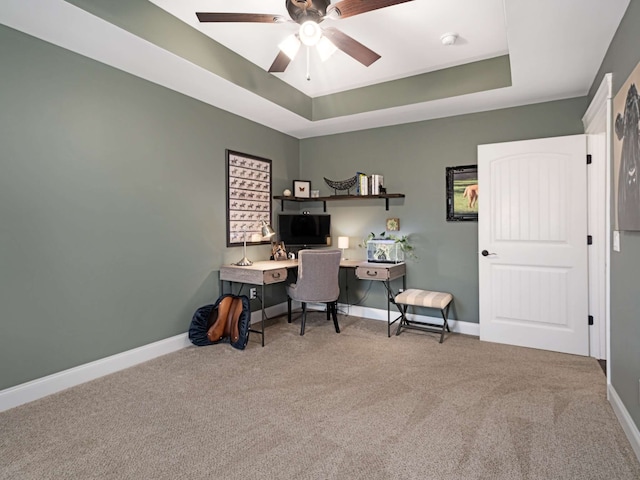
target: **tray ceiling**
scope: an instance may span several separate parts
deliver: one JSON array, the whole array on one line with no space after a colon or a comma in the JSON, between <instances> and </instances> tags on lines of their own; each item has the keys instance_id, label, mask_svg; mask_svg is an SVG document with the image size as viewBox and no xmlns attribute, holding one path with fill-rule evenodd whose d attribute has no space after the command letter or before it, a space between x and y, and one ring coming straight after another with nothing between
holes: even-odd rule
<instances>
[{"instance_id":1,"label":"tray ceiling","mask_svg":"<svg viewBox=\"0 0 640 480\"><path fill-rule=\"evenodd\" d=\"M278 52L277 43L296 30L296 23L270 24L201 24L194 15L196 11L280 14L288 17L284 0L138 0L106 2L98 0L4 0L0 6L0 23L131 73L298 138L309 137L586 95L630 0L544 0L529 2L514 0L417 0L352 17L322 22L337 28L380 54L382 58L367 68L339 51L323 64L312 51L309 58L310 80L306 80L307 62L302 51L283 73L266 73ZM460 35L455 45L445 47L439 38L449 31Z\"/></svg>"}]
</instances>

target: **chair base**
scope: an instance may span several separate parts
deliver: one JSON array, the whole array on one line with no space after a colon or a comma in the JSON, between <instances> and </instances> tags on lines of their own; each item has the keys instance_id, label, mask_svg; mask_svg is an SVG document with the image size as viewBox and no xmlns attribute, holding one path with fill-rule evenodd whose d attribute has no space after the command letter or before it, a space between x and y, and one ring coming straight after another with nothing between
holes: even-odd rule
<instances>
[{"instance_id":1,"label":"chair base","mask_svg":"<svg viewBox=\"0 0 640 480\"><path fill-rule=\"evenodd\" d=\"M336 333L340 333L340 330L337 317L337 300L333 302L326 302L327 321L332 317ZM302 308L302 315L300 335L304 335L305 330L307 307L307 302L301 302ZM288 323L292 323L292 299L288 296L287 303L288 307L287 318Z\"/></svg>"}]
</instances>

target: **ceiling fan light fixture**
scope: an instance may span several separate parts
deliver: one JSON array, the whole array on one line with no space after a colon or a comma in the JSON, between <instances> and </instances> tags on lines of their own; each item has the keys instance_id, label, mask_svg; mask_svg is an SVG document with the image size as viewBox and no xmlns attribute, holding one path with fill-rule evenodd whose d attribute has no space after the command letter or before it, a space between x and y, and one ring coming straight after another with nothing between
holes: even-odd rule
<instances>
[{"instance_id":1,"label":"ceiling fan light fixture","mask_svg":"<svg viewBox=\"0 0 640 480\"><path fill-rule=\"evenodd\" d=\"M330 6L327 10L325 17L325 19L329 19L336 20L340 18L341 16L341 12L338 8L334 6Z\"/></svg>"},{"instance_id":2,"label":"ceiling fan light fixture","mask_svg":"<svg viewBox=\"0 0 640 480\"><path fill-rule=\"evenodd\" d=\"M337 51L337 47L325 36L322 36L317 45L317 50L319 55L322 62L326 61L329 58Z\"/></svg>"},{"instance_id":3,"label":"ceiling fan light fixture","mask_svg":"<svg viewBox=\"0 0 640 480\"><path fill-rule=\"evenodd\" d=\"M302 23L300 27L299 32L300 41L305 45L310 47L316 45L319 41L322 35L321 29L317 23L309 20Z\"/></svg>"},{"instance_id":4,"label":"ceiling fan light fixture","mask_svg":"<svg viewBox=\"0 0 640 480\"><path fill-rule=\"evenodd\" d=\"M300 41L294 33L283 40L278 46L279 49L292 60L294 59L301 45Z\"/></svg>"}]
</instances>

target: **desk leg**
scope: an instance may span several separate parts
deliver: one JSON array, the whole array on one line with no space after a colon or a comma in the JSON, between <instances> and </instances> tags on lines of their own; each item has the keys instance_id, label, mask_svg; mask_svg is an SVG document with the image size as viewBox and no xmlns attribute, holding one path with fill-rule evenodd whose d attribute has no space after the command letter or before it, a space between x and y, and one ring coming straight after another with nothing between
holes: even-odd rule
<instances>
[{"instance_id":1,"label":"desk leg","mask_svg":"<svg viewBox=\"0 0 640 480\"><path fill-rule=\"evenodd\" d=\"M388 337L391 337L391 326L402 317L399 317L391 321L390 306L392 302L395 306L395 294L391 287L391 280L386 280L382 282L384 286L387 291L387 313L388 333ZM403 284L403 291L406 290L406 276L402 276Z\"/></svg>"},{"instance_id":2,"label":"desk leg","mask_svg":"<svg viewBox=\"0 0 640 480\"><path fill-rule=\"evenodd\" d=\"M261 319L262 341L262 347L264 347L265 327L265 320L266 314L264 306L264 282L261 286L261 297L260 301L261 305Z\"/></svg>"},{"instance_id":3,"label":"desk leg","mask_svg":"<svg viewBox=\"0 0 640 480\"><path fill-rule=\"evenodd\" d=\"M261 335L261 344L264 348L265 324L265 319L267 318L266 313L264 306L264 283L261 286L261 294L257 296L260 303L261 309L260 308L261 316L261 321L260 319L261 326L260 330L253 329L249 329L250 332L257 333Z\"/></svg>"},{"instance_id":4,"label":"desk leg","mask_svg":"<svg viewBox=\"0 0 640 480\"><path fill-rule=\"evenodd\" d=\"M390 332L391 325L390 312L390 304L392 293L389 280L385 281L385 283L387 290L387 315L388 331L388 335L389 339L391 337Z\"/></svg>"}]
</instances>

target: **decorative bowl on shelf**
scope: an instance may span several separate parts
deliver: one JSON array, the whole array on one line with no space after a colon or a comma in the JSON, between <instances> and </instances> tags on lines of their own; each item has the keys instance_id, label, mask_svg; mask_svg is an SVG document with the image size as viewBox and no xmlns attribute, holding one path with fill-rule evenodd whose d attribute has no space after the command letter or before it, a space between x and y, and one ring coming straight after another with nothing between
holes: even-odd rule
<instances>
[{"instance_id":1,"label":"decorative bowl on shelf","mask_svg":"<svg viewBox=\"0 0 640 480\"><path fill-rule=\"evenodd\" d=\"M334 189L334 193L336 196L338 191L346 191L348 196L350 194L349 190L355 186L357 181L357 175L344 180L337 181L328 179L324 177L325 182L330 188Z\"/></svg>"}]
</instances>

